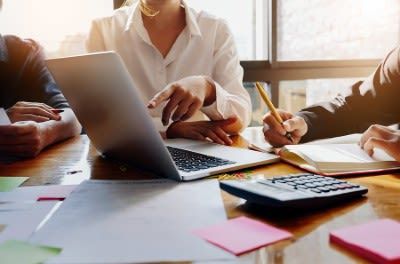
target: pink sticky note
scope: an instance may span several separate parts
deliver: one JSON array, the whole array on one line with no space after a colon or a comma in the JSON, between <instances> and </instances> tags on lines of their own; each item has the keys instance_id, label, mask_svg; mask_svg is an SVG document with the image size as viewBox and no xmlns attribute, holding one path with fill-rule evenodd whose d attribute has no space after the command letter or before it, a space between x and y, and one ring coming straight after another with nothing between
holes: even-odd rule
<instances>
[{"instance_id":1,"label":"pink sticky note","mask_svg":"<svg viewBox=\"0 0 400 264\"><path fill-rule=\"evenodd\" d=\"M43 186L49 188L44 188L43 192L40 194L37 200L38 201L60 200L63 200L78 186L76 185L54 185L50 186Z\"/></svg>"},{"instance_id":2,"label":"pink sticky note","mask_svg":"<svg viewBox=\"0 0 400 264\"><path fill-rule=\"evenodd\" d=\"M292 237L292 234L288 232L246 217L239 217L220 224L194 231L194 234L236 255L240 255L278 241Z\"/></svg>"},{"instance_id":3,"label":"pink sticky note","mask_svg":"<svg viewBox=\"0 0 400 264\"><path fill-rule=\"evenodd\" d=\"M400 222L388 219L383 219L355 226L352 226L337 230L330 233L330 241L346 248L376 263L400 263Z\"/></svg>"}]
</instances>

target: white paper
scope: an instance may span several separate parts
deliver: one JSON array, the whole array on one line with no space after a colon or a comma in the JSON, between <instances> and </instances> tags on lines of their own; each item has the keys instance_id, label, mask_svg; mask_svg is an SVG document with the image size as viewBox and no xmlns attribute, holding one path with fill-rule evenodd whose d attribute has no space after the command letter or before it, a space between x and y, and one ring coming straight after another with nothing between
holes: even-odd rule
<instances>
[{"instance_id":1,"label":"white paper","mask_svg":"<svg viewBox=\"0 0 400 264\"><path fill-rule=\"evenodd\" d=\"M326 162L349 163L370 163L378 161L394 161L394 159L385 153L381 150L375 150L376 152L374 156L370 156L357 144L328 144L326 145L294 145L286 146L287 149L295 152L297 151L303 154L315 162Z\"/></svg>"},{"instance_id":2,"label":"white paper","mask_svg":"<svg viewBox=\"0 0 400 264\"><path fill-rule=\"evenodd\" d=\"M249 144L249 148L257 151L266 152L273 152L273 146L266 141L263 132L263 128L261 127L249 127L244 130L241 134L241 135Z\"/></svg>"},{"instance_id":3,"label":"white paper","mask_svg":"<svg viewBox=\"0 0 400 264\"><path fill-rule=\"evenodd\" d=\"M38 202L29 204L27 203L21 205L20 203L10 204L6 205L11 209L13 205L16 210L0 211L0 225L6 225L6 227L0 234L0 243L9 240L27 240L38 227L40 224L48 215L59 202L47 201L45 202ZM26 207L22 211L21 207Z\"/></svg>"},{"instance_id":4,"label":"white paper","mask_svg":"<svg viewBox=\"0 0 400 264\"><path fill-rule=\"evenodd\" d=\"M338 137L322 139L317 140L306 143L304 144L307 145L317 145L336 144L351 144L360 142L362 135L363 134L351 134L347 135Z\"/></svg>"},{"instance_id":5,"label":"white paper","mask_svg":"<svg viewBox=\"0 0 400 264\"><path fill-rule=\"evenodd\" d=\"M32 237L31 242L40 243L63 248L62 253L57 257L52 259L50 263L121 263L175 261L187 261L200 260L205 261L233 259L232 255L206 242L192 234L193 230L225 221L226 216L217 181L213 180L200 181L187 183L179 183L168 180L153 180L151 181L87 181L83 183L67 198L49 221Z\"/></svg>"},{"instance_id":6,"label":"white paper","mask_svg":"<svg viewBox=\"0 0 400 264\"><path fill-rule=\"evenodd\" d=\"M10 125L11 123L7 114L3 108L0 108L0 125Z\"/></svg>"},{"instance_id":7,"label":"white paper","mask_svg":"<svg viewBox=\"0 0 400 264\"><path fill-rule=\"evenodd\" d=\"M41 186L34 186L20 187L8 192L0 192L0 207L1 209L1 204L5 203L14 202L20 202L37 201L41 197L65 198L78 186L76 185L45 185Z\"/></svg>"}]
</instances>

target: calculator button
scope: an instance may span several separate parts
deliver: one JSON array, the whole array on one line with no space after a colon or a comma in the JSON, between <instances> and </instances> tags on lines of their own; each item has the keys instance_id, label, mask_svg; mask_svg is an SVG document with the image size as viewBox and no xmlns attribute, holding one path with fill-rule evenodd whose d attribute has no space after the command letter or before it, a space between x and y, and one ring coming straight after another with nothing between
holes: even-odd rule
<instances>
[{"instance_id":1,"label":"calculator button","mask_svg":"<svg viewBox=\"0 0 400 264\"><path fill-rule=\"evenodd\" d=\"M300 185L304 184L304 181L300 180L296 180L298 181L294 181L294 183Z\"/></svg>"},{"instance_id":2,"label":"calculator button","mask_svg":"<svg viewBox=\"0 0 400 264\"><path fill-rule=\"evenodd\" d=\"M306 183L305 186L309 188L312 188L319 187L317 186L313 183Z\"/></svg>"},{"instance_id":3,"label":"calculator button","mask_svg":"<svg viewBox=\"0 0 400 264\"><path fill-rule=\"evenodd\" d=\"M325 187L318 187L319 190L323 192L328 192L331 190L329 188Z\"/></svg>"},{"instance_id":4,"label":"calculator button","mask_svg":"<svg viewBox=\"0 0 400 264\"><path fill-rule=\"evenodd\" d=\"M286 183L286 180L275 180L275 182L280 183Z\"/></svg>"},{"instance_id":5,"label":"calculator button","mask_svg":"<svg viewBox=\"0 0 400 264\"><path fill-rule=\"evenodd\" d=\"M360 186L356 184L349 183L348 185L349 185L353 188L359 188Z\"/></svg>"}]
</instances>

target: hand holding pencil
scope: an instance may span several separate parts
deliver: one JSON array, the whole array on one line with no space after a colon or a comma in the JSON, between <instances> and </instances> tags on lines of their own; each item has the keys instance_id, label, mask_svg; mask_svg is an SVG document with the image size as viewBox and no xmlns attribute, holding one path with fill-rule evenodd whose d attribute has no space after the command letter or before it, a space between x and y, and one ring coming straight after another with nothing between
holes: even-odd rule
<instances>
[{"instance_id":1,"label":"hand holding pencil","mask_svg":"<svg viewBox=\"0 0 400 264\"><path fill-rule=\"evenodd\" d=\"M301 140L301 137L305 135L308 129L307 124L303 118L294 115L288 112L281 110L275 108L262 86L258 83L256 83L257 89L261 97L270 110L264 117L264 126L263 130L265 138L269 143L275 147L280 147L285 145L296 144Z\"/></svg>"}]
</instances>

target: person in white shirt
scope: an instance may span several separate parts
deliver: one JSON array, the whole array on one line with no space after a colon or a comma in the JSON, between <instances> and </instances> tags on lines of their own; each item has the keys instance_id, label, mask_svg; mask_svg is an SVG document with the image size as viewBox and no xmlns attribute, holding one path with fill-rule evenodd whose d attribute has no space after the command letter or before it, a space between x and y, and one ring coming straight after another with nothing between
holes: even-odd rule
<instances>
[{"instance_id":1,"label":"person in white shirt","mask_svg":"<svg viewBox=\"0 0 400 264\"><path fill-rule=\"evenodd\" d=\"M129 3L114 12L111 16L93 20L91 29L87 42L87 48L89 52L107 51L112 50L117 52L122 58L132 77L135 86L140 90L142 98L148 105L149 110L152 116L162 120L163 128L159 127L161 131L166 128L166 137L171 138L181 137L201 140L210 139L217 143L230 145L232 142L228 135L237 134L249 124L251 116L251 103L250 98L242 83L243 75L233 37L226 23L222 20L203 12L198 12L188 7L185 1L175 0L142 0Z\"/></svg>"}]
</instances>

